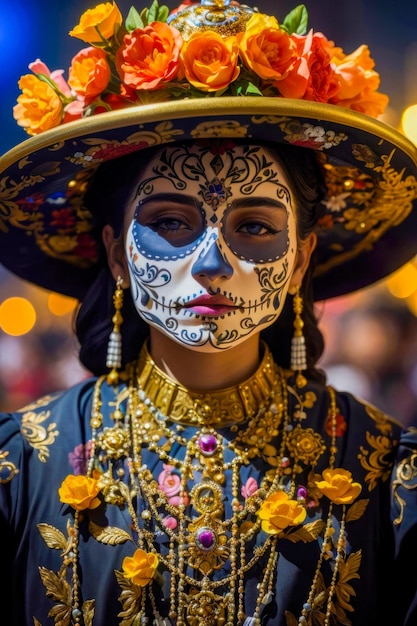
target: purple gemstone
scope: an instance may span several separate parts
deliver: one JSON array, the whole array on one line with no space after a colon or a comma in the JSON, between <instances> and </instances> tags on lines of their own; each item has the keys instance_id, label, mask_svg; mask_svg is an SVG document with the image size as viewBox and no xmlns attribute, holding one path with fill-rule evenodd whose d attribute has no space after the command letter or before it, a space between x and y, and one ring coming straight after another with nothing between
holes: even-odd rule
<instances>
[{"instance_id":1,"label":"purple gemstone","mask_svg":"<svg viewBox=\"0 0 417 626\"><path fill-rule=\"evenodd\" d=\"M197 534L196 538L197 540L198 546L204 550L209 550L213 548L215 544L215 533L211 530L206 528L202 528Z\"/></svg>"},{"instance_id":2,"label":"purple gemstone","mask_svg":"<svg viewBox=\"0 0 417 626\"><path fill-rule=\"evenodd\" d=\"M199 437L198 442L200 448L204 455L210 455L214 453L217 447L217 440L215 436L210 434L204 434Z\"/></svg>"}]
</instances>

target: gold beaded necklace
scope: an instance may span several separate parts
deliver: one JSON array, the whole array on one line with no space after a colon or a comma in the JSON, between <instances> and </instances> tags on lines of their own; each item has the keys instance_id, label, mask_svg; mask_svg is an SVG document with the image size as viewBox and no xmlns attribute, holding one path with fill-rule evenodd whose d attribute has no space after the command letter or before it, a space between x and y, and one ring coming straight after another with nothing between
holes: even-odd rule
<instances>
[{"instance_id":1,"label":"gold beaded necklace","mask_svg":"<svg viewBox=\"0 0 417 626\"><path fill-rule=\"evenodd\" d=\"M256 513L270 495L282 490L296 498L296 475L300 470L295 461L292 465L287 454L294 451L293 437L295 429L289 418L288 393L296 395L298 420L303 418L303 405L295 390L287 387L288 373L276 366L266 345L260 368L244 384L212 394L192 392L171 380L152 361L145 344L137 362L127 368L127 384L118 395L113 414L114 426L102 429L101 389L105 376L97 381L93 402L91 424L93 431L92 455L89 470L90 476L97 465L104 469L101 485L105 503L128 507L139 548L156 553L169 580L169 619L160 616L152 584L141 593L139 617L146 620L151 615L157 624L183 626L250 626L259 624L264 605L268 603L274 586L278 557L277 536L264 534ZM268 464L255 489L242 500L243 474L253 458L262 457ZM251 617L247 617L245 605L245 581L253 568L262 564L263 572L258 584L258 596ZM174 500L158 478L157 472L174 476L177 486ZM322 551L308 599L300 623L314 597L323 555ZM324 448L319 435L309 433L315 448L312 463L323 453ZM334 463L336 406L333 398L331 463ZM129 489L124 485L120 462L127 459L129 474ZM277 454L271 467L269 447L272 440L278 442ZM322 520L314 529L315 537L325 524ZM326 533L331 534L331 516L329 516ZM126 410L120 408L126 400ZM328 607L326 622L331 614Z\"/></svg>"}]
</instances>

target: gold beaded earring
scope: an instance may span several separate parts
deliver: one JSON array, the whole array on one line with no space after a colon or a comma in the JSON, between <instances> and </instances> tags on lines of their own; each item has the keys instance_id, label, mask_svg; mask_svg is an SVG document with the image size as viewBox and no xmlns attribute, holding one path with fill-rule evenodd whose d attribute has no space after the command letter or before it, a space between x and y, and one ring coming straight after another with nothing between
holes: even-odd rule
<instances>
[{"instance_id":1,"label":"gold beaded earring","mask_svg":"<svg viewBox=\"0 0 417 626\"><path fill-rule=\"evenodd\" d=\"M116 287L113 296L113 300L115 312L112 318L113 325L113 329L110 335L107 350L106 367L111 370L107 377L108 384L117 384L118 380L118 369L120 369L122 364L122 338L120 330L120 327L123 321L123 318L120 311L121 311L123 304L123 291L122 287L123 279L119 276L116 282Z\"/></svg>"},{"instance_id":2,"label":"gold beaded earring","mask_svg":"<svg viewBox=\"0 0 417 626\"><path fill-rule=\"evenodd\" d=\"M296 385L300 388L306 385L307 381L302 371L307 369L307 360L305 338L303 332L304 323L301 317L303 306L302 296L300 294L300 287L298 284L295 289L295 293L293 299L293 310L295 315L293 324L294 328L294 332L291 344L291 368L296 374Z\"/></svg>"}]
</instances>

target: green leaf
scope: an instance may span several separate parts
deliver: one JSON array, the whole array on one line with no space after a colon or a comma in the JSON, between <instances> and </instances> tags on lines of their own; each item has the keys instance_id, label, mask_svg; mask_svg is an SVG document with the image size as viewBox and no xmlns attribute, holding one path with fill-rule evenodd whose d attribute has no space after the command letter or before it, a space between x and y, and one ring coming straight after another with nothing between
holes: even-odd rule
<instances>
[{"instance_id":1,"label":"green leaf","mask_svg":"<svg viewBox=\"0 0 417 626\"><path fill-rule=\"evenodd\" d=\"M229 86L231 91L232 95L245 96L262 96L263 94L261 90L249 79L244 76L241 76L233 83Z\"/></svg>"},{"instance_id":2,"label":"green leaf","mask_svg":"<svg viewBox=\"0 0 417 626\"><path fill-rule=\"evenodd\" d=\"M129 34L137 28L144 28L145 24L137 10L133 5L131 7L127 16L125 25Z\"/></svg>"},{"instance_id":3,"label":"green leaf","mask_svg":"<svg viewBox=\"0 0 417 626\"><path fill-rule=\"evenodd\" d=\"M169 6L163 5L159 6L158 0L154 0L149 8L145 8L141 10L140 15L133 6L130 11L133 15L132 28L128 31L130 32L136 28L143 28L151 23L155 21L162 22L166 22L170 12ZM127 22L126 25L129 29Z\"/></svg>"},{"instance_id":4,"label":"green leaf","mask_svg":"<svg viewBox=\"0 0 417 626\"><path fill-rule=\"evenodd\" d=\"M157 20L158 13L159 9L159 4L158 0L153 0L151 6L148 11L147 22L148 24L152 22Z\"/></svg>"},{"instance_id":5,"label":"green leaf","mask_svg":"<svg viewBox=\"0 0 417 626\"><path fill-rule=\"evenodd\" d=\"M170 13L170 9L167 5L163 5L159 7L157 15L157 20L161 22L166 22L168 17Z\"/></svg>"},{"instance_id":6,"label":"green leaf","mask_svg":"<svg viewBox=\"0 0 417 626\"><path fill-rule=\"evenodd\" d=\"M303 5L298 5L285 17L283 22L280 25L282 29L287 31L290 35L294 33L300 35L304 35L307 33L308 25L308 13L307 8Z\"/></svg>"}]
</instances>

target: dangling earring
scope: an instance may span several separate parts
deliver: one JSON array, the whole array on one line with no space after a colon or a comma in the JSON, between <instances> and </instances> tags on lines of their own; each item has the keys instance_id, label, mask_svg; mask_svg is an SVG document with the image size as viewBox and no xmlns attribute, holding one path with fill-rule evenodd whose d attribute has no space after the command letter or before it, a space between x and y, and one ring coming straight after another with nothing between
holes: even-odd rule
<instances>
[{"instance_id":1,"label":"dangling earring","mask_svg":"<svg viewBox=\"0 0 417 626\"><path fill-rule=\"evenodd\" d=\"M111 369L107 377L108 383L112 385L117 384L118 380L118 369L120 369L122 364L122 337L120 331L120 327L123 321L123 318L120 312L123 305L123 291L122 287L123 279L119 276L116 283L116 287L113 296L113 300L115 312L112 318L113 325L113 329L110 335L107 350L106 367Z\"/></svg>"},{"instance_id":2,"label":"dangling earring","mask_svg":"<svg viewBox=\"0 0 417 626\"><path fill-rule=\"evenodd\" d=\"M291 368L296 374L296 384L300 389L306 385L307 381L301 371L307 369L307 361L305 339L303 332L304 323L301 317L303 306L302 296L300 294L300 288L299 284L296 288L293 300L293 309L295 316L293 324L294 328L294 332L291 345Z\"/></svg>"}]
</instances>

